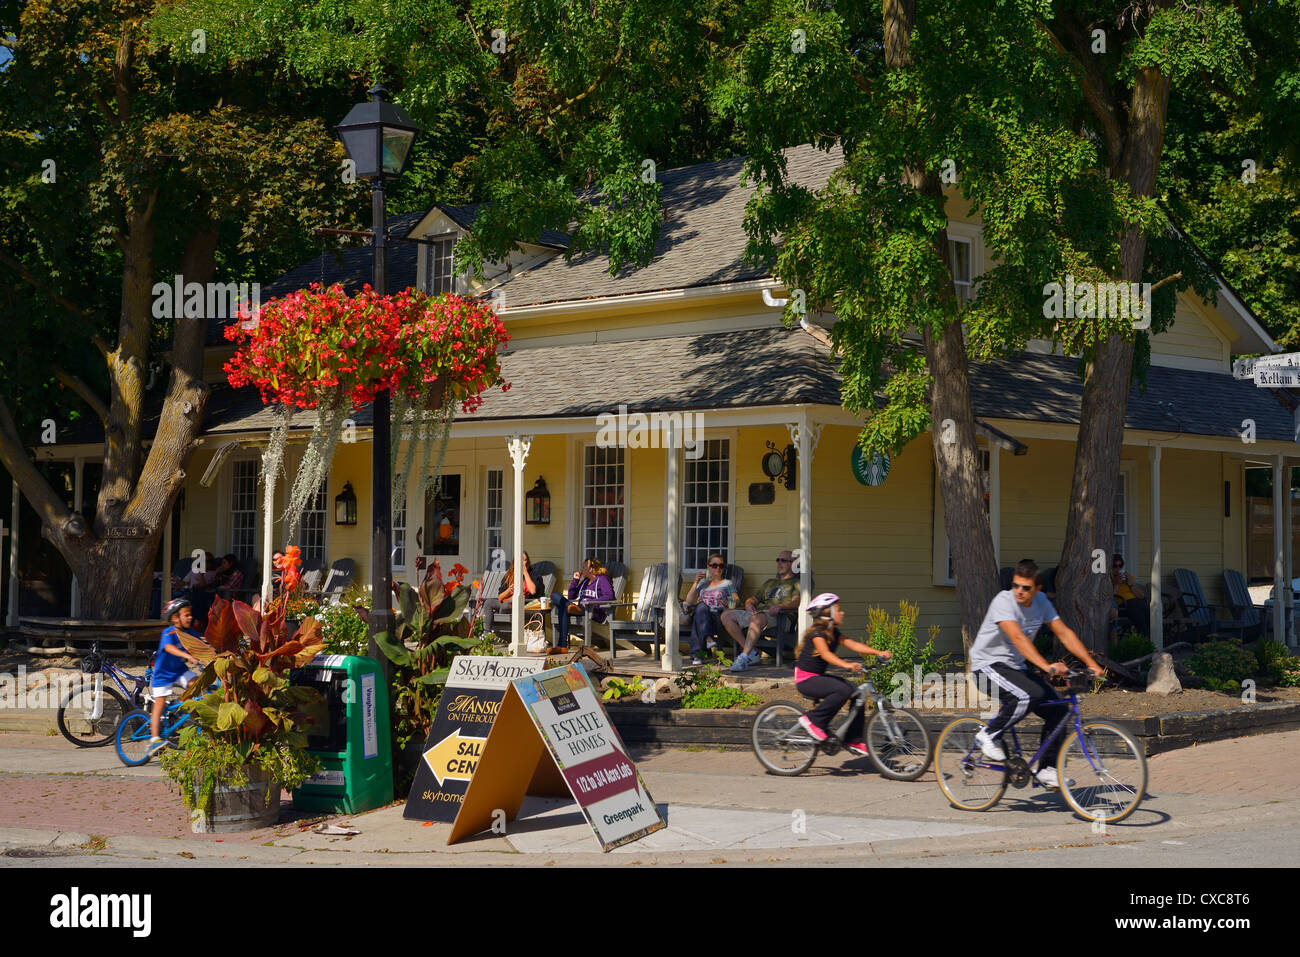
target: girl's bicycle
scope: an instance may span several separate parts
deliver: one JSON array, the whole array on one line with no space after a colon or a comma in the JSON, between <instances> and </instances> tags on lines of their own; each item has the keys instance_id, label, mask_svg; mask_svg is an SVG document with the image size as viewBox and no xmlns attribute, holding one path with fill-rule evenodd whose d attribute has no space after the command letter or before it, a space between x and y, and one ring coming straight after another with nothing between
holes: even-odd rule
<instances>
[{"instance_id":1,"label":"girl's bicycle","mask_svg":"<svg viewBox=\"0 0 1300 957\"><path fill-rule=\"evenodd\" d=\"M73 744L82 747L96 747L112 742L119 723L130 710L143 706L153 667L148 668L143 676L136 676L122 670L102 655L100 642L96 641L81 662L82 673L95 676L92 684L73 689L63 699L56 713L56 724L61 734ZM117 687L106 685L103 677L106 673Z\"/></svg>"},{"instance_id":2,"label":"girl's bicycle","mask_svg":"<svg viewBox=\"0 0 1300 957\"><path fill-rule=\"evenodd\" d=\"M146 764L154 752L150 751L151 731L151 715L145 710L134 710L125 716L116 731L116 748L120 761L129 766L140 766ZM181 701L174 697L166 706L161 717L160 734L170 747L177 743L181 731L193 718L192 712L180 710Z\"/></svg>"},{"instance_id":3,"label":"girl's bicycle","mask_svg":"<svg viewBox=\"0 0 1300 957\"><path fill-rule=\"evenodd\" d=\"M788 701L772 701L755 716L751 731L752 746L760 762L773 774L796 775L808 770L819 752L833 756L845 745L844 737L855 714L870 705L872 713L866 723L865 738L871 761L883 776L896 780L912 781L922 776L929 766L933 753L933 741L919 714L913 710L895 705L865 677L848 703L844 719L825 741L819 743L798 723L805 710Z\"/></svg>"},{"instance_id":4,"label":"girl's bicycle","mask_svg":"<svg viewBox=\"0 0 1300 957\"><path fill-rule=\"evenodd\" d=\"M1062 794L1071 809L1089 821L1118 822L1132 813L1141 803L1148 779L1143 746L1126 730L1103 720L1082 720L1076 696L1089 690L1091 674L1086 668L1068 671L1069 696L1044 702L1069 704L1070 714L1027 762L1023 757L1014 725L1001 737L1007 760L998 762L984 756L974 737L986 724L977 718L961 718L948 725L939 737L935 763L938 785L954 807L978 812L997 804L1009 784L1020 789L1033 782L1033 768L1047 749L1072 724L1073 728L1060 751L1056 768Z\"/></svg>"}]
</instances>

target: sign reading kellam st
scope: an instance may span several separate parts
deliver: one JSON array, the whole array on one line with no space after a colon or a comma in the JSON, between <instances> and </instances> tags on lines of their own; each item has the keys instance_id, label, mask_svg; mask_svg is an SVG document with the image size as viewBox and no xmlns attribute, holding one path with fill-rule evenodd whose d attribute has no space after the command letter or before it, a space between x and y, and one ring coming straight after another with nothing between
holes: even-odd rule
<instances>
[{"instance_id":1,"label":"sign reading kellam st","mask_svg":"<svg viewBox=\"0 0 1300 957\"><path fill-rule=\"evenodd\" d=\"M405 819L451 823L456 817L507 688L512 680L537 673L545 667L545 659L460 655L452 660L448 676L403 813Z\"/></svg>"},{"instance_id":2,"label":"sign reading kellam st","mask_svg":"<svg viewBox=\"0 0 1300 957\"><path fill-rule=\"evenodd\" d=\"M1300 386L1300 353L1289 353L1234 360L1233 375L1237 380L1253 380L1257 386L1270 388L1293 387Z\"/></svg>"},{"instance_id":3,"label":"sign reading kellam st","mask_svg":"<svg viewBox=\"0 0 1300 957\"><path fill-rule=\"evenodd\" d=\"M496 832L502 814L507 822L517 817L525 795L573 796L605 852L667 826L603 707L586 672L573 664L511 681L450 834L448 844L492 827Z\"/></svg>"}]
</instances>

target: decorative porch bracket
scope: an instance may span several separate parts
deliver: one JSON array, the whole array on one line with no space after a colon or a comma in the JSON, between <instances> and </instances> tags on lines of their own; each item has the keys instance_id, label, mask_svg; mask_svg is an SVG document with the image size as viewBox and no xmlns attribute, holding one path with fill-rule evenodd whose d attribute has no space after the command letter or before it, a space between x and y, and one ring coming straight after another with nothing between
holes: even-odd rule
<instances>
[{"instance_id":1,"label":"decorative porch bracket","mask_svg":"<svg viewBox=\"0 0 1300 957\"><path fill-rule=\"evenodd\" d=\"M513 539L512 545L513 567L511 614L511 654L518 656L524 653L523 635L522 566L524 513L523 469L533 441L533 435L515 434L507 438L507 447L513 463L514 490Z\"/></svg>"}]
</instances>

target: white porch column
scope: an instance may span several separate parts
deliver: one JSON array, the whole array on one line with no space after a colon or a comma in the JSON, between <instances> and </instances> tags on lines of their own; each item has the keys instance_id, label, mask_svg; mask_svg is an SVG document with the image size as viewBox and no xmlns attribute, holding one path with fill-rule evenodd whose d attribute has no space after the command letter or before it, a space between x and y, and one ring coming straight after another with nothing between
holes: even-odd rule
<instances>
[{"instance_id":1,"label":"white porch column","mask_svg":"<svg viewBox=\"0 0 1300 957\"><path fill-rule=\"evenodd\" d=\"M522 591L524 504L523 469L531 447L532 435L514 434L507 439L507 446L513 462L514 488L513 530L512 535L513 575L513 598L511 602L511 655L524 655L523 628Z\"/></svg>"},{"instance_id":2,"label":"white porch column","mask_svg":"<svg viewBox=\"0 0 1300 957\"><path fill-rule=\"evenodd\" d=\"M1160 497L1161 477L1161 446L1151 446L1149 450L1151 470L1151 526L1152 560L1149 588L1150 628L1152 641L1157 650L1163 650L1164 645L1163 632L1163 610L1161 590L1161 501Z\"/></svg>"},{"instance_id":3,"label":"white porch column","mask_svg":"<svg viewBox=\"0 0 1300 957\"><path fill-rule=\"evenodd\" d=\"M667 566L667 586L664 609L664 642L661 665L664 670L674 672L681 671L681 660L679 634L678 597L680 582L680 571L678 559L679 498L679 479L680 437L677 425L670 417L666 417L663 437L665 442L667 460L665 502L665 559Z\"/></svg>"},{"instance_id":4,"label":"white porch column","mask_svg":"<svg viewBox=\"0 0 1300 957\"><path fill-rule=\"evenodd\" d=\"M15 479L12 484L11 517L11 524L8 530L10 539L10 568L8 594L8 609L6 621L7 626L17 628L19 624L18 608L19 586L18 571L19 549L20 497L18 483Z\"/></svg>"},{"instance_id":5,"label":"white porch column","mask_svg":"<svg viewBox=\"0 0 1300 957\"><path fill-rule=\"evenodd\" d=\"M74 513L81 514L83 502L83 494L84 460L79 456L74 459ZM80 616L80 589L78 580L74 574L71 585L70 614L73 619Z\"/></svg>"},{"instance_id":6,"label":"white porch column","mask_svg":"<svg viewBox=\"0 0 1300 957\"><path fill-rule=\"evenodd\" d=\"M1290 582L1284 578L1284 556L1283 527L1284 523L1283 508L1289 506L1289 501L1285 501L1283 495L1283 482L1284 464L1282 455L1276 453L1273 457L1272 479L1273 486L1274 593L1273 612L1273 635L1276 640L1283 640L1286 632L1286 601L1285 596L1290 594Z\"/></svg>"},{"instance_id":7,"label":"white porch column","mask_svg":"<svg viewBox=\"0 0 1300 957\"><path fill-rule=\"evenodd\" d=\"M1285 643L1292 646L1296 644L1294 612L1294 593L1290 583L1294 580L1293 559L1293 499L1291 487L1292 463L1284 458L1283 462L1284 484L1283 506L1284 524L1283 538L1285 543L1284 576L1287 586L1284 591L1285 605L1284 618L1286 625Z\"/></svg>"},{"instance_id":8,"label":"white porch column","mask_svg":"<svg viewBox=\"0 0 1300 957\"><path fill-rule=\"evenodd\" d=\"M819 424L810 424L806 410L802 410L797 424L787 426L796 445L798 458L800 514L799 527L800 544L797 558L801 593L798 622L798 635L802 636L811 624L807 606L812 598L811 519L812 498L811 494L812 460L823 426Z\"/></svg>"},{"instance_id":9,"label":"white porch column","mask_svg":"<svg viewBox=\"0 0 1300 957\"><path fill-rule=\"evenodd\" d=\"M267 469L267 453L263 453L262 470L264 489L264 500L262 512L263 536L262 582L261 590L262 604L265 608L272 598L273 584L273 572L272 558L274 549L273 536L274 491L277 478L276 470ZM378 602L378 596L372 596L372 605L382 609L386 607Z\"/></svg>"}]
</instances>

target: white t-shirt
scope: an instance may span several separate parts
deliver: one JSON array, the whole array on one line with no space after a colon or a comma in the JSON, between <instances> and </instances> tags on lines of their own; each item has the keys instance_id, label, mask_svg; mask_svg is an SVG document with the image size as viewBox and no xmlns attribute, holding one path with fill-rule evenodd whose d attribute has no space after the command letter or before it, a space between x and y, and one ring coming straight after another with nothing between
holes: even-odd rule
<instances>
[{"instance_id":1,"label":"white t-shirt","mask_svg":"<svg viewBox=\"0 0 1300 957\"><path fill-rule=\"evenodd\" d=\"M1003 662L1018 670L1026 670L1026 661L1000 626L1000 622L1014 620L1031 642L1042 626L1059 618L1052 604L1042 592L1037 593L1028 607L1023 607L1017 602L1013 590L999 592L991 603L970 652L970 664L972 671L988 667L997 662Z\"/></svg>"}]
</instances>

